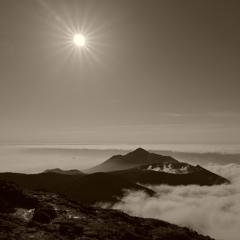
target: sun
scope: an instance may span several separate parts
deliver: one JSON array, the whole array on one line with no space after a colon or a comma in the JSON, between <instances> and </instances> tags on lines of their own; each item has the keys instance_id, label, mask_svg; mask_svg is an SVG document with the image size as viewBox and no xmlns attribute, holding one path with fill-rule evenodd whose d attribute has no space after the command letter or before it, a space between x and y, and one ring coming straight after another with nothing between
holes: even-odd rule
<instances>
[{"instance_id":1,"label":"sun","mask_svg":"<svg viewBox=\"0 0 240 240\"><path fill-rule=\"evenodd\" d=\"M84 36L80 34L76 34L74 37L74 42L77 46L81 47L79 46L84 46L85 42L85 37Z\"/></svg>"}]
</instances>

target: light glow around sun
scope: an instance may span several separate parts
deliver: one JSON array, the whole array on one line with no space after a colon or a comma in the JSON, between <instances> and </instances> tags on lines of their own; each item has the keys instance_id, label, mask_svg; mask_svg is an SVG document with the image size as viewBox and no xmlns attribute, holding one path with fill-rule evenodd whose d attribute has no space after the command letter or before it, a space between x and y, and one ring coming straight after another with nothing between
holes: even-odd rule
<instances>
[{"instance_id":1,"label":"light glow around sun","mask_svg":"<svg viewBox=\"0 0 240 240\"><path fill-rule=\"evenodd\" d=\"M79 46L84 46L85 42L85 37L84 36L80 34L76 34L74 37L74 42L77 46L81 47Z\"/></svg>"}]
</instances>

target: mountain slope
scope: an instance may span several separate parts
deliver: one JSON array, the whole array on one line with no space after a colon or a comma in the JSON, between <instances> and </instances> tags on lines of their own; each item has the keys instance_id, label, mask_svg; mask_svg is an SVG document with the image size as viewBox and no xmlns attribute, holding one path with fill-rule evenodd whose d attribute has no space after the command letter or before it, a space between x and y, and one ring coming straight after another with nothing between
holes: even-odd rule
<instances>
[{"instance_id":1,"label":"mountain slope","mask_svg":"<svg viewBox=\"0 0 240 240\"><path fill-rule=\"evenodd\" d=\"M81 201L86 204L93 204L97 202L101 202L105 201L110 202L117 202L118 198L122 197L124 193L123 191L124 189L139 190L144 191L150 195L155 193L151 190L138 185L130 180L126 179L121 176L114 175L109 173L97 173L86 175L69 175L53 173L30 174L6 173L0 173L0 180L12 181L19 185L20 187L25 188L32 190L40 190L49 191L65 195L73 199Z\"/></svg>"},{"instance_id":2,"label":"mountain slope","mask_svg":"<svg viewBox=\"0 0 240 240\"><path fill-rule=\"evenodd\" d=\"M49 193L27 191L19 188L13 184L0 181L0 239L5 240L27 240L25 239L44 240L56 239L63 240L78 239L91 240L95 239L102 240L162 240L166 239L177 240L215 240L207 236L204 236L186 227L182 228L164 221L153 219L147 219L130 216L117 210L103 209L86 206L76 201L71 200L55 194ZM17 197L22 201L13 201ZM6 207L1 208L2 204Z\"/></svg>"},{"instance_id":3,"label":"mountain slope","mask_svg":"<svg viewBox=\"0 0 240 240\"><path fill-rule=\"evenodd\" d=\"M169 156L163 156L158 154L152 153L149 152L141 148L138 148L138 149L125 155L116 155L112 157L106 161L101 164L89 169L84 170L84 172L88 173L101 172L106 172L122 170L140 166L153 163L175 162L179 162L177 160Z\"/></svg>"},{"instance_id":4,"label":"mountain slope","mask_svg":"<svg viewBox=\"0 0 240 240\"><path fill-rule=\"evenodd\" d=\"M202 186L205 185L209 186L213 185L226 184L230 184L229 180L222 177L209 171L198 165L195 167L189 164L185 163L176 163L170 162L172 163L156 164L152 164L130 169L119 171L112 172L110 173L125 177L127 179L133 181L137 183L146 184L153 184L155 185L164 184L176 186L177 185L189 185L194 184ZM167 168L168 165L172 166Z\"/></svg>"},{"instance_id":5,"label":"mountain slope","mask_svg":"<svg viewBox=\"0 0 240 240\"><path fill-rule=\"evenodd\" d=\"M69 175L61 174L50 172L47 173L33 174L13 173L0 173L0 180L11 181L12 181L19 185L20 187L25 188L32 190L42 189L50 191L54 191L56 187L57 186L63 184L68 184L73 181L83 176L79 175Z\"/></svg>"},{"instance_id":6,"label":"mountain slope","mask_svg":"<svg viewBox=\"0 0 240 240\"><path fill-rule=\"evenodd\" d=\"M154 193L153 191L147 188L141 186L121 176L114 175L109 173L95 173L93 174L87 175L70 183L70 184L59 185L59 188L56 188L56 191L64 194L73 199L78 200L84 203L89 204L93 204L100 201L103 202L117 202L119 198L123 197L124 193L123 189L134 190L138 190L143 191L152 196Z\"/></svg>"}]
</instances>

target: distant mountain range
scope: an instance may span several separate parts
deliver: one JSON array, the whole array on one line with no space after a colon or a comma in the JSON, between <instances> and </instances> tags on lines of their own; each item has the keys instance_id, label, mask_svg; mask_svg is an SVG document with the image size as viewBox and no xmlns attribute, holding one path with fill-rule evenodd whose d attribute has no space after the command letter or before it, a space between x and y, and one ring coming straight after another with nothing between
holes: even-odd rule
<instances>
[{"instance_id":1,"label":"distant mountain range","mask_svg":"<svg viewBox=\"0 0 240 240\"><path fill-rule=\"evenodd\" d=\"M57 168L53 169L48 169L43 172L44 173L52 172L61 174L74 175L84 175L84 173L76 169L70 170L64 170Z\"/></svg>"},{"instance_id":2,"label":"distant mountain range","mask_svg":"<svg viewBox=\"0 0 240 240\"><path fill-rule=\"evenodd\" d=\"M158 154L152 153L149 152L141 148L136 149L136 150L125 155L116 155L112 157L106 161L101 164L89 169L84 170L85 173L104 172L108 172L122 170L137 167L144 165L156 163L174 162L178 162L177 160L169 156L163 156Z\"/></svg>"},{"instance_id":3,"label":"distant mountain range","mask_svg":"<svg viewBox=\"0 0 240 240\"><path fill-rule=\"evenodd\" d=\"M84 173L78 170L72 170L50 169L38 174L1 173L0 174L0 180L13 181L23 188L26 188L31 190L46 191L63 194L73 199L81 201L86 204L93 204L97 202L117 202L124 194L123 189L140 190L149 195L154 195L153 191L138 184L152 184L184 185L195 184L212 186L210 185L226 184L230 183L228 180L207 170L200 166L193 166L189 164L180 162L169 156L164 156L149 152L141 148L139 148L134 151L127 154L114 156L101 164L90 169L85 170Z\"/></svg>"}]
</instances>

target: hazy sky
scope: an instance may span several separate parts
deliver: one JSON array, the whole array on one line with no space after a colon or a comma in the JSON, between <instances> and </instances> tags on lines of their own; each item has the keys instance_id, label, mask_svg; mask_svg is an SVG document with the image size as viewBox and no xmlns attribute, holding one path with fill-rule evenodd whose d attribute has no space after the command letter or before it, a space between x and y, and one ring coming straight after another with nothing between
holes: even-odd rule
<instances>
[{"instance_id":1,"label":"hazy sky","mask_svg":"<svg viewBox=\"0 0 240 240\"><path fill-rule=\"evenodd\" d=\"M0 143L203 143L240 144L240 138L240 66L240 32L239 28L240 18L240 1L202 0L195 1L189 0L114 0L60 0L56 1L44 0L1 0L0 5ZM86 46L78 48L73 42L73 38L78 32L86 36Z\"/></svg>"}]
</instances>

